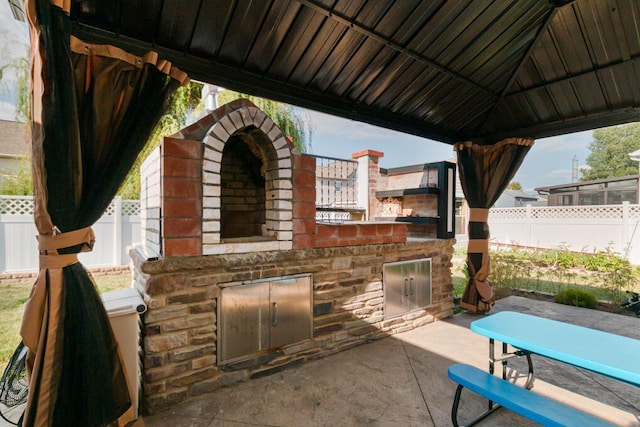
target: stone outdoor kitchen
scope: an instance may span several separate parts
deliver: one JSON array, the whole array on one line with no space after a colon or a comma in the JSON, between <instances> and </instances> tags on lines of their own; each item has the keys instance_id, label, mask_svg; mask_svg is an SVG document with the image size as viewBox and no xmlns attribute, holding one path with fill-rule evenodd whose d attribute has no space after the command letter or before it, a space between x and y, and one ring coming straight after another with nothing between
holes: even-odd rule
<instances>
[{"instance_id":1,"label":"stone outdoor kitchen","mask_svg":"<svg viewBox=\"0 0 640 427\"><path fill-rule=\"evenodd\" d=\"M353 155L353 160L319 158L299 153L272 120L247 100L239 100L223 106L165 141L142 165L142 245L130 249L136 286L149 306L141 327L143 406L150 414L185 399L328 355L447 317L453 313L451 272L454 238L454 213L455 163L444 162L384 170L377 165L383 153L367 150Z\"/></svg>"}]
</instances>

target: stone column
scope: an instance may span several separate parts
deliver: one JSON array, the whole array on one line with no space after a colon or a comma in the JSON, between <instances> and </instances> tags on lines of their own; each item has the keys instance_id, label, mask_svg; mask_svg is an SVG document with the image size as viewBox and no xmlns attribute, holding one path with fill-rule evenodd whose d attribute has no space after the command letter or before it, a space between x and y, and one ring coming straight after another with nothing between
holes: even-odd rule
<instances>
[{"instance_id":1,"label":"stone column","mask_svg":"<svg viewBox=\"0 0 640 427\"><path fill-rule=\"evenodd\" d=\"M368 149L359 152L353 153L351 158L358 161L357 181L357 187L358 205L366 208L365 216L365 220L373 220L372 216L376 211L376 205L378 202L375 196L375 192L379 190L380 180L380 172L378 163L380 158L384 156L383 152Z\"/></svg>"}]
</instances>

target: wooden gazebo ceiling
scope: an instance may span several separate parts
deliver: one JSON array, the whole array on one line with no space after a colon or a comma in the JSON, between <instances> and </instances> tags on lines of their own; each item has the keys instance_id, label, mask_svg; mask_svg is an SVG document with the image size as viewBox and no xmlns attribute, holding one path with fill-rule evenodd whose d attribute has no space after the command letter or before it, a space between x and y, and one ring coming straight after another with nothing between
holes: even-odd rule
<instances>
[{"instance_id":1,"label":"wooden gazebo ceiling","mask_svg":"<svg viewBox=\"0 0 640 427\"><path fill-rule=\"evenodd\" d=\"M470 139L489 144L505 137L543 137L633 121L640 117L640 2L636 0L579 0L571 1L517 0L397 0L72 0L72 32L85 41L113 44L137 54L154 49L197 80L449 143Z\"/></svg>"}]
</instances>

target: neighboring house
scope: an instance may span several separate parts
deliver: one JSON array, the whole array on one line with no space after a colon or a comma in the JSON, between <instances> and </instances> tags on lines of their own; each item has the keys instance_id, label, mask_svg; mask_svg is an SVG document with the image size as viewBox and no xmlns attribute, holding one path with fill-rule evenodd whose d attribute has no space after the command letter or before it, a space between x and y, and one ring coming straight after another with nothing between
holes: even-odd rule
<instances>
[{"instance_id":1,"label":"neighboring house","mask_svg":"<svg viewBox=\"0 0 640 427\"><path fill-rule=\"evenodd\" d=\"M0 120L0 181L4 176L17 174L21 166L29 154L29 149L26 138L26 124L13 121Z\"/></svg>"},{"instance_id":2,"label":"neighboring house","mask_svg":"<svg viewBox=\"0 0 640 427\"><path fill-rule=\"evenodd\" d=\"M13 15L16 20L22 22L26 22L26 19L25 14L23 10L24 8L23 1L19 0L10 0L8 1L10 9Z\"/></svg>"},{"instance_id":3,"label":"neighboring house","mask_svg":"<svg viewBox=\"0 0 640 427\"><path fill-rule=\"evenodd\" d=\"M496 202L493 207L499 208L514 207L522 207L527 205L538 206L545 206L547 202L546 198L539 195L534 195L521 191L508 189L503 192Z\"/></svg>"},{"instance_id":4,"label":"neighboring house","mask_svg":"<svg viewBox=\"0 0 640 427\"><path fill-rule=\"evenodd\" d=\"M535 189L539 194L548 196L548 206L604 205L609 205L620 204L625 201L635 204L640 202L638 197L639 181L639 175L629 175L626 176L572 183L560 185L541 187Z\"/></svg>"},{"instance_id":5,"label":"neighboring house","mask_svg":"<svg viewBox=\"0 0 640 427\"><path fill-rule=\"evenodd\" d=\"M316 165L316 206L322 208L346 208L355 209L360 208L357 202L357 162L351 160L335 159L317 156Z\"/></svg>"}]
</instances>

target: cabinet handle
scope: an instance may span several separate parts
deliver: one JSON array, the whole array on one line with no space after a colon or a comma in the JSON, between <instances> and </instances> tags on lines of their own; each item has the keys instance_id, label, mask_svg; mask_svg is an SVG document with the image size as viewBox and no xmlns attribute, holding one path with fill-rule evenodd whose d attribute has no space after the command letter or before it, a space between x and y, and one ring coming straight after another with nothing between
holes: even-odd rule
<instances>
[{"instance_id":1,"label":"cabinet handle","mask_svg":"<svg viewBox=\"0 0 640 427\"><path fill-rule=\"evenodd\" d=\"M277 302L273 302L272 305L272 326L277 326Z\"/></svg>"},{"instance_id":2,"label":"cabinet handle","mask_svg":"<svg viewBox=\"0 0 640 427\"><path fill-rule=\"evenodd\" d=\"M404 281L403 294L406 298L407 297L409 296L410 288L409 279L405 278Z\"/></svg>"},{"instance_id":3,"label":"cabinet handle","mask_svg":"<svg viewBox=\"0 0 640 427\"><path fill-rule=\"evenodd\" d=\"M409 294L410 296L414 295L414 278L412 277L410 278L409 279Z\"/></svg>"}]
</instances>

